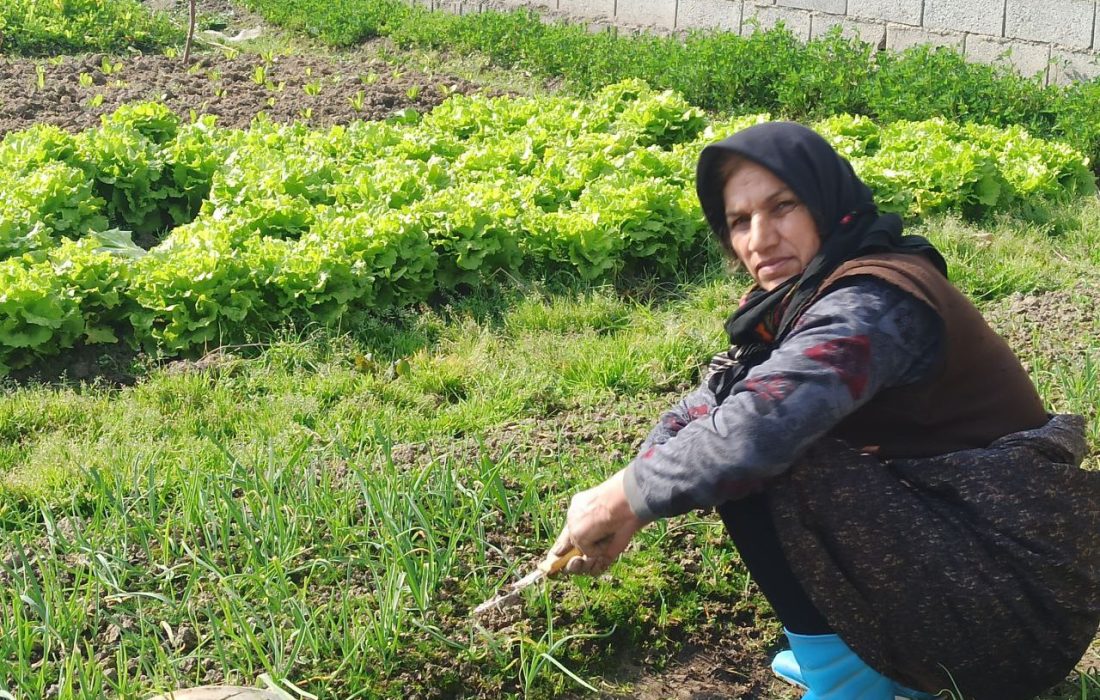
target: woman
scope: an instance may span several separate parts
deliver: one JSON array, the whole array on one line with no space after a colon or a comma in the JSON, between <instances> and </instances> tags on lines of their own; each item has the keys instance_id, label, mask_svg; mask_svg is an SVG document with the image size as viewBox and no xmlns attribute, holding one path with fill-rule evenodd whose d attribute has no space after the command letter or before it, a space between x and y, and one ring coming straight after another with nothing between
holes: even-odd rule
<instances>
[{"instance_id":1,"label":"woman","mask_svg":"<svg viewBox=\"0 0 1100 700\"><path fill-rule=\"evenodd\" d=\"M596 573L609 566L646 522L716 506L742 559L783 624L792 647L772 664L778 674L809 689L806 698L876 700L956 689L968 698L1029 698L1066 677L1092 640L1100 623L1100 475L1079 468L1085 449L1083 418L1048 415L1020 362L948 279L941 255L923 238L903 235L900 218L877 213L870 191L845 161L817 134L794 123L759 124L703 150L697 167L697 191L708 223L724 249L738 259L757 283L725 325L733 347L715 358L701 386L660 419L632 463L599 486L574 496L555 553L577 546L583 554L566 567L571 573Z\"/></svg>"}]
</instances>

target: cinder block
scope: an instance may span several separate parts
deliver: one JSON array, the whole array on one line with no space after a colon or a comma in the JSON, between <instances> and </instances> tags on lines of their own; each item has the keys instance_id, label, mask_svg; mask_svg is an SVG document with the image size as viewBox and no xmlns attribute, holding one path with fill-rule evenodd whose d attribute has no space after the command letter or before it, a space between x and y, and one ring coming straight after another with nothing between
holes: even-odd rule
<instances>
[{"instance_id":1,"label":"cinder block","mask_svg":"<svg viewBox=\"0 0 1100 700\"><path fill-rule=\"evenodd\" d=\"M610 18L614 17L615 11L615 0L559 0L558 7L559 10L578 16L585 17L603 17Z\"/></svg>"},{"instance_id":2,"label":"cinder block","mask_svg":"<svg viewBox=\"0 0 1100 700\"><path fill-rule=\"evenodd\" d=\"M845 14L847 0L775 0L776 5L790 8L811 10L841 15Z\"/></svg>"},{"instance_id":3,"label":"cinder block","mask_svg":"<svg viewBox=\"0 0 1100 700\"><path fill-rule=\"evenodd\" d=\"M942 32L926 30L922 28L896 24L887 24L886 48L890 50L901 51L913 46L922 45L944 46L954 48L959 51L963 51L964 34L956 32Z\"/></svg>"},{"instance_id":4,"label":"cinder block","mask_svg":"<svg viewBox=\"0 0 1100 700\"><path fill-rule=\"evenodd\" d=\"M1039 73L1046 82L1051 50L1049 44L1031 43L984 36L970 33L965 39L965 54L968 60L990 64L1007 64L1026 77L1032 77Z\"/></svg>"},{"instance_id":5,"label":"cinder block","mask_svg":"<svg viewBox=\"0 0 1100 700\"><path fill-rule=\"evenodd\" d=\"M743 8L744 0L680 0L677 10L676 25L677 29L716 29L735 33L739 33L742 21Z\"/></svg>"},{"instance_id":6,"label":"cinder block","mask_svg":"<svg viewBox=\"0 0 1100 700\"><path fill-rule=\"evenodd\" d=\"M675 26L676 18L676 0L618 0L616 10L616 21L628 24L663 27L671 29Z\"/></svg>"},{"instance_id":7,"label":"cinder block","mask_svg":"<svg viewBox=\"0 0 1100 700\"><path fill-rule=\"evenodd\" d=\"M1032 0L1007 0L1004 36L1051 43L1074 48L1085 49L1092 46L1094 30L1094 18L1096 7L1094 0L1043 0L1039 2Z\"/></svg>"},{"instance_id":8,"label":"cinder block","mask_svg":"<svg viewBox=\"0 0 1100 700\"><path fill-rule=\"evenodd\" d=\"M1004 13L1004 0L925 0L923 19L923 26L930 29L963 31L997 37L1002 36Z\"/></svg>"},{"instance_id":9,"label":"cinder block","mask_svg":"<svg viewBox=\"0 0 1100 700\"><path fill-rule=\"evenodd\" d=\"M1052 50L1048 82L1052 84L1066 84L1077 81L1089 80L1100 75L1100 57L1090 52L1064 52Z\"/></svg>"},{"instance_id":10,"label":"cinder block","mask_svg":"<svg viewBox=\"0 0 1100 700\"><path fill-rule=\"evenodd\" d=\"M839 26L843 36L855 38L878 47L885 48L886 32L886 24L850 19L842 16L822 13L816 13L812 16L811 29L811 38L817 38L824 35L834 27Z\"/></svg>"},{"instance_id":11,"label":"cinder block","mask_svg":"<svg viewBox=\"0 0 1100 700\"><path fill-rule=\"evenodd\" d=\"M757 5L746 5L742 25L742 34L749 34L758 30L765 31L776 26L781 22L796 37L803 41L808 41L810 36L811 12L804 10L800 10L775 6Z\"/></svg>"},{"instance_id":12,"label":"cinder block","mask_svg":"<svg viewBox=\"0 0 1100 700\"><path fill-rule=\"evenodd\" d=\"M847 7L847 16L899 23L917 26L921 25L922 5L922 0L848 0Z\"/></svg>"}]
</instances>

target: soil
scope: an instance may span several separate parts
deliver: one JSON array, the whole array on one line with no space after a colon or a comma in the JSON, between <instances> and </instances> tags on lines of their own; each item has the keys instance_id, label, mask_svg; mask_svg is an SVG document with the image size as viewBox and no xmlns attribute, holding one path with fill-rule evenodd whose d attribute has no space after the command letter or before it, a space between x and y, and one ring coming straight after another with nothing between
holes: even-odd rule
<instances>
[{"instance_id":1,"label":"soil","mask_svg":"<svg viewBox=\"0 0 1100 700\"><path fill-rule=\"evenodd\" d=\"M267 56L244 54L228 57L220 52L194 56L189 67L179 58L150 55L110 57L99 54L63 58L50 62L0 57L0 136L44 122L75 132L99 125L102 116L129 102L158 99L186 119L193 112L216 115L221 126L244 128L261 112L277 122L301 121L319 127L359 120L383 119L406 107L427 113L454 91L465 94L479 90L475 85L462 79L391 67L379 59L358 55L341 59L311 55Z\"/></svg>"}]
</instances>

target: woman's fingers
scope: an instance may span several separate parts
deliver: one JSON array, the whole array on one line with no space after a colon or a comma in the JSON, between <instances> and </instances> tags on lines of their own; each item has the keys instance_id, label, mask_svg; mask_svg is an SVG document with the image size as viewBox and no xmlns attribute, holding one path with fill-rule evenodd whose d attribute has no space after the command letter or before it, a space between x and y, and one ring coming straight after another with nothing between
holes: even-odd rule
<instances>
[{"instance_id":1,"label":"woman's fingers","mask_svg":"<svg viewBox=\"0 0 1100 700\"><path fill-rule=\"evenodd\" d=\"M566 567L566 571L571 574L580 575L597 575L603 573L610 565L611 561L602 556L594 556L582 555L572 559Z\"/></svg>"},{"instance_id":2,"label":"woman's fingers","mask_svg":"<svg viewBox=\"0 0 1100 700\"><path fill-rule=\"evenodd\" d=\"M571 550L575 545L571 538L568 524L562 530L550 550L550 553L557 556L562 556Z\"/></svg>"}]
</instances>

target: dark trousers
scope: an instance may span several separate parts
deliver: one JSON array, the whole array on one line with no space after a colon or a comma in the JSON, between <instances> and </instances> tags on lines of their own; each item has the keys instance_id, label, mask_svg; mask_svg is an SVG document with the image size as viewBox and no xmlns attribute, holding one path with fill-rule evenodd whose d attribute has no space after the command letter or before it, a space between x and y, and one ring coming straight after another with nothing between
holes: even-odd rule
<instances>
[{"instance_id":1,"label":"dark trousers","mask_svg":"<svg viewBox=\"0 0 1100 700\"><path fill-rule=\"evenodd\" d=\"M811 601L792 571L782 550L769 510L767 492L727 502L717 509L729 534L751 576L773 608L784 627L789 631L800 634L830 634L833 630Z\"/></svg>"}]
</instances>

